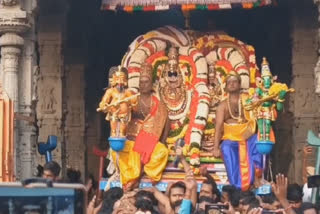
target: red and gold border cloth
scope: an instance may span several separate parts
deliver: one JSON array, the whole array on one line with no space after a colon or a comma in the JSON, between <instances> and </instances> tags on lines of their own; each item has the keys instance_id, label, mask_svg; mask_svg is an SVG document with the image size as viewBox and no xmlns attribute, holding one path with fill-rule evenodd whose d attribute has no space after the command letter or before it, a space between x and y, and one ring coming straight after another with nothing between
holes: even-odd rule
<instances>
[{"instance_id":1,"label":"red and gold border cloth","mask_svg":"<svg viewBox=\"0 0 320 214\"><path fill-rule=\"evenodd\" d=\"M184 11L199 10L218 10L239 8L244 9L249 9L276 4L275 0L223 0L225 1L217 0L192 0L188 1L184 0L167 0L163 1L159 0L102 0L101 9L102 10L124 11L128 12L143 11L162 11L166 10L175 9Z\"/></svg>"}]
</instances>

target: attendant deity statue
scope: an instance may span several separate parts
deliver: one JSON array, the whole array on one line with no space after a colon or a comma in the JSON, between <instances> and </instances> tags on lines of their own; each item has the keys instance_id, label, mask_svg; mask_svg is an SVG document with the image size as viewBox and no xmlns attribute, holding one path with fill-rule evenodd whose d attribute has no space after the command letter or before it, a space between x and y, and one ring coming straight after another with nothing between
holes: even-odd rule
<instances>
[{"instance_id":1,"label":"attendant deity statue","mask_svg":"<svg viewBox=\"0 0 320 214\"><path fill-rule=\"evenodd\" d=\"M120 152L110 151L115 164L116 162L120 170L120 174L121 182L125 190L129 190L139 183L139 180L143 172L155 183L161 179L162 173L167 164L169 151L164 144L169 130L169 123L167 115L168 115L166 107L160 99L153 93L152 72L152 68L151 64L143 63L140 68L139 91L139 95L137 99L137 105L132 107L132 118L128 124L127 139L124 149Z\"/></svg>"},{"instance_id":2,"label":"attendant deity statue","mask_svg":"<svg viewBox=\"0 0 320 214\"><path fill-rule=\"evenodd\" d=\"M214 64L210 64L208 67L208 87L210 98L209 106L209 110L207 122L204 139L203 139L202 143L201 148L206 151L211 152L213 151L214 143L214 135L215 131L214 127L216 115L216 111L219 104L223 99L225 94L223 83L221 78L216 72Z\"/></svg>"},{"instance_id":3,"label":"attendant deity statue","mask_svg":"<svg viewBox=\"0 0 320 214\"><path fill-rule=\"evenodd\" d=\"M270 137L272 122L276 120L277 111L283 111L283 104L287 92L293 92L293 89L288 89L287 85L275 82L276 78L277 77L273 77L270 71L269 64L264 56L262 64L261 82L255 90L251 88L251 97L245 102L247 103L245 107L248 110L253 110L255 114L258 124L259 136L259 140L264 141L270 141L271 139Z\"/></svg>"},{"instance_id":4,"label":"attendant deity statue","mask_svg":"<svg viewBox=\"0 0 320 214\"><path fill-rule=\"evenodd\" d=\"M112 76L109 80L111 87L107 89L101 101L97 110L106 113L106 120L110 120L111 130L111 137L120 137L122 138L126 136L127 125L130 120L131 116L131 108L137 104L137 98L138 94L135 94L127 88L127 70L123 67L115 67L110 68L109 72L109 76Z\"/></svg>"}]
</instances>

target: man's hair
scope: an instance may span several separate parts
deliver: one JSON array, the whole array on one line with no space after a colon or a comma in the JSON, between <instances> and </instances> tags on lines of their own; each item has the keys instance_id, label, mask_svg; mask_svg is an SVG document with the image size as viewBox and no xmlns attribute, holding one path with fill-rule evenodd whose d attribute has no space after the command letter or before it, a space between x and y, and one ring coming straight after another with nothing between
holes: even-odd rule
<instances>
[{"instance_id":1,"label":"man's hair","mask_svg":"<svg viewBox=\"0 0 320 214\"><path fill-rule=\"evenodd\" d=\"M215 201L218 202L219 202L221 198L221 194L218 188L217 189L217 185L213 178L211 176L202 182L204 183L202 184L206 184L211 185L212 189L212 194L215 194L216 196L216 197Z\"/></svg>"},{"instance_id":2,"label":"man's hair","mask_svg":"<svg viewBox=\"0 0 320 214\"><path fill-rule=\"evenodd\" d=\"M239 206L240 202L240 192L241 192L240 190L235 188L235 190L230 194L229 195L230 203L234 208L235 206L235 208Z\"/></svg>"},{"instance_id":3,"label":"man's hair","mask_svg":"<svg viewBox=\"0 0 320 214\"><path fill-rule=\"evenodd\" d=\"M135 206L136 208L141 210L145 212L148 211L153 212L153 205L156 205L157 201L152 193L144 190L140 190L139 193L138 191L134 197L135 199Z\"/></svg>"},{"instance_id":4,"label":"man's hair","mask_svg":"<svg viewBox=\"0 0 320 214\"><path fill-rule=\"evenodd\" d=\"M152 195L154 194L150 192L145 190L141 190L135 194L135 195L136 200L138 198L145 198L149 199L152 203L154 205L158 204L157 203L157 201L154 195Z\"/></svg>"},{"instance_id":5,"label":"man's hair","mask_svg":"<svg viewBox=\"0 0 320 214\"><path fill-rule=\"evenodd\" d=\"M80 170L77 170L70 168L68 169L67 170L67 183L82 183L81 180L81 174Z\"/></svg>"},{"instance_id":6,"label":"man's hair","mask_svg":"<svg viewBox=\"0 0 320 214\"><path fill-rule=\"evenodd\" d=\"M290 201L297 202L301 202L303 197L303 190L301 186L296 183L292 184L289 184L287 188L287 199Z\"/></svg>"},{"instance_id":7,"label":"man's hair","mask_svg":"<svg viewBox=\"0 0 320 214\"><path fill-rule=\"evenodd\" d=\"M255 196L254 192L250 191L241 191L240 194L240 200L242 200L249 197L255 197Z\"/></svg>"},{"instance_id":8,"label":"man's hair","mask_svg":"<svg viewBox=\"0 0 320 214\"><path fill-rule=\"evenodd\" d=\"M172 185L169 190L169 197L171 194L171 190L174 188L179 188L183 189L184 193L186 191L186 187L184 182L180 181L177 182L173 184Z\"/></svg>"},{"instance_id":9,"label":"man's hair","mask_svg":"<svg viewBox=\"0 0 320 214\"><path fill-rule=\"evenodd\" d=\"M222 192L226 192L229 198L230 202L233 207L238 207L240 202L240 193L241 191L234 186L232 185L225 185L224 187L223 185Z\"/></svg>"},{"instance_id":10,"label":"man's hair","mask_svg":"<svg viewBox=\"0 0 320 214\"><path fill-rule=\"evenodd\" d=\"M250 204L249 202L249 209L248 207L247 213L251 210L255 208L259 208L260 206L259 200L257 198L256 200L252 200Z\"/></svg>"},{"instance_id":11,"label":"man's hair","mask_svg":"<svg viewBox=\"0 0 320 214\"><path fill-rule=\"evenodd\" d=\"M272 191L271 194L266 195L262 196L261 197L263 203L271 204L278 200Z\"/></svg>"},{"instance_id":12,"label":"man's hair","mask_svg":"<svg viewBox=\"0 0 320 214\"><path fill-rule=\"evenodd\" d=\"M121 200L119 199L123 196L123 192L122 188L118 187L114 187L104 192L103 193L103 198L102 207L99 213L100 214L111 214L113 210L113 207L116 201Z\"/></svg>"},{"instance_id":13,"label":"man's hair","mask_svg":"<svg viewBox=\"0 0 320 214\"><path fill-rule=\"evenodd\" d=\"M230 194L236 190L236 187L232 185L224 185L222 188L222 192L225 192L229 194L230 192Z\"/></svg>"},{"instance_id":14,"label":"man's hair","mask_svg":"<svg viewBox=\"0 0 320 214\"><path fill-rule=\"evenodd\" d=\"M54 176L59 176L61 168L59 164L58 163L54 161L49 161L51 162L46 163L43 168L44 171L50 171L52 172Z\"/></svg>"},{"instance_id":15,"label":"man's hair","mask_svg":"<svg viewBox=\"0 0 320 214\"><path fill-rule=\"evenodd\" d=\"M304 202L304 204L303 202L301 206L297 211L297 213L303 213L301 214L305 213L303 212L309 209L315 209L316 213L318 213L319 209L316 205L309 202Z\"/></svg>"},{"instance_id":16,"label":"man's hair","mask_svg":"<svg viewBox=\"0 0 320 214\"><path fill-rule=\"evenodd\" d=\"M259 203L259 200L254 196L249 196L244 198L243 198L240 203L243 205L249 205L253 203L256 203L257 199Z\"/></svg>"}]
</instances>

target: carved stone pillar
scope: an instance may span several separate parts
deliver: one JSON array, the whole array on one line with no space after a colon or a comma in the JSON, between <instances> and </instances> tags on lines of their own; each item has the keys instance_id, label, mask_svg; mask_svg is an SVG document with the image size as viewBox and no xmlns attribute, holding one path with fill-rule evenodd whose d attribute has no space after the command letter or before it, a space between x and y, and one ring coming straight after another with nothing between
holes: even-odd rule
<instances>
[{"instance_id":1,"label":"carved stone pillar","mask_svg":"<svg viewBox=\"0 0 320 214\"><path fill-rule=\"evenodd\" d=\"M30 17L26 11L22 11L21 8L20 2L16 0L0 0L0 38L1 56L0 79L4 90L13 101L14 103L14 110L15 114L19 115L19 111L20 97L19 92L21 89L21 85L19 84L20 74L23 69L21 65L21 57L23 53L24 45L24 33L31 28ZM10 170L15 171L18 179L21 177L19 169L21 157L20 152L20 140L21 130L20 123L17 116L14 122L14 137L15 157L14 164L15 168ZM24 144L29 144L30 142L24 140ZM26 176L30 177L31 173ZM28 2L31 0L27 0L24 2Z\"/></svg>"},{"instance_id":2,"label":"carved stone pillar","mask_svg":"<svg viewBox=\"0 0 320 214\"><path fill-rule=\"evenodd\" d=\"M1 55L1 62L3 70L2 69L3 75L2 74L3 87L5 91L6 91L8 95L14 102L14 108L15 112L18 112L19 103L18 102L18 74L19 60L21 52L21 47L24 42L23 38L13 33L6 33L0 37Z\"/></svg>"},{"instance_id":3,"label":"carved stone pillar","mask_svg":"<svg viewBox=\"0 0 320 214\"><path fill-rule=\"evenodd\" d=\"M319 95L320 97L320 29L319 27L317 35L318 43L318 60L316 66L314 70L315 80L315 93ZM317 6L318 10L318 22L320 22L320 0L314 0L314 2Z\"/></svg>"},{"instance_id":4,"label":"carved stone pillar","mask_svg":"<svg viewBox=\"0 0 320 214\"><path fill-rule=\"evenodd\" d=\"M66 162L67 166L81 171L82 179L84 179L85 173L85 111L85 65L81 64L71 64L66 66L65 71L66 83L64 87L64 102L67 107L67 111L65 121L65 134Z\"/></svg>"},{"instance_id":5,"label":"carved stone pillar","mask_svg":"<svg viewBox=\"0 0 320 214\"><path fill-rule=\"evenodd\" d=\"M63 33L64 29L60 26L64 19L64 15L57 15L55 16L40 16L38 32L38 39L40 59L39 64L39 75L37 93L38 91L38 101L36 107L39 131L38 142L46 142L48 135L56 135L58 138L58 143L57 147L53 152L53 160L58 162L63 167L65 167L64 142L65 144L64 133L64 122L65 114L67 113L66 108L63 104L63 87L65 79L64 75L64 59L62 49L64 41ZM39 164L45 164L45 158L37 153Z\"/></svg>"},{"instance_id":6,"label":"carved stone pillar","mask_svg":"<svg viewBox=\"0 0 320 214\"><path fill-rule=\"evenodd\" d=\"M309 84L315 80L314 71L317 66L318 55L317 54L317 38L316 36L318 31L317 24L317 9L311 0L307 1L294 0L289 4L292 8L292 78L292 86L297 91L289 96L292 101L290 105L290 110L293 114L293 131L292 135L293 151L293 160L290 166L290 174L293 181L300 183L302 182L302 166L303 148L306 142L307 131L310 130L317 131L320 121L320 112L319 110L320 100L318 96L316 96L314 86Z\"/></svg>"}]
</instances>

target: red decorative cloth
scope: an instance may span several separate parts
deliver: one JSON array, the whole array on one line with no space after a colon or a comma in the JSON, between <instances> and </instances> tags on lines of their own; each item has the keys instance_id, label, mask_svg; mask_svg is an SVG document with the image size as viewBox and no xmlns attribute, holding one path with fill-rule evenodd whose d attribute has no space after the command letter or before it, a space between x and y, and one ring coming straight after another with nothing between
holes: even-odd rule
<instances>
[{"instance_id":1,"label":"red decorative cloth","mask_svg":"<svg viewBox=\"0 0 320 214\"><path fill-rule=\"evenodd\" d=\"M148 163L151 157L153 151L155 147L158 142L158 137L154 135L143 130L141 130L136 138L135 144L133 150L137 152L141 155L141 162L144 164Z\"/></svg>"},{"instance_id":2,"label":"red decorative cloth","mask_svg":"<svg viewBox=\"0 0 320 214\"><path fill-rule=\"evenodd\" d=\"M141 162L144 164L148 163L151 157L153 151L160 137L148 132L147 132L142 129L137 136L133 150L141 155ZM159 100L154 96L152 96L152 106L150 112L150 114L144 119L147 120L151 117L154 117L157 112L159 104Z\"/></svg>"}]
</instances>

